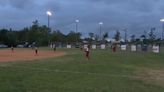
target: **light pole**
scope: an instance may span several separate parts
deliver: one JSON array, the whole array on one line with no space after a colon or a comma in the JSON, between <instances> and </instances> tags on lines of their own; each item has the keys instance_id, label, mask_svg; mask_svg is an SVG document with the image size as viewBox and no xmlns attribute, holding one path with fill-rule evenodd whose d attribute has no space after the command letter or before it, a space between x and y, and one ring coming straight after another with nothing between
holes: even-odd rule
<instances>
[{"instance_id":1,"label":"light pole","mask_svg":"<svg viewBox=\"0 0 164 92\"><path fill-rule=\"evenodd\" d=\"M52 15L51 11L47 11L46 14L47 12L48 20L48 27L50 30L50 26L49 28L50 24L50 16L52 16Z\"/></svg>"},{"instance_id":2,"label":"light pole","mask_svg":"<svg viewBox=\"0 0 164 92\"><path fill-rule=\"evenodd\" d=\"M77 31L78 33L78 26L79 20L77 20L79 19L75 20L76 26L76 37L77 35L76 40L76 45L78 41Z\"/></svg>"},{"instance_id":3,"label":"light pole","mask_svg":"<svg viewBox=\"0 0 164 92\"><path fill-rule=\"evenodd\" d=\"M101 38L102 32L102 28L103 22L99 22L100 28L100 36L99 34L100 38L100 42L102 40L102 36Z\"/></svg>"},{"instance_id":4,"label":"light pole","mask_svg":"<svg viewBox=\"0 0 164 92\"><path fill-rule=\"evenodd\" d=\"M127 29L125 28L126 29L121 30L125 32L124 39L126 44L127 40Z\"/></svg>"},{"instance_id":5,"label":"light pole","mask_svg":"<svg viewBox=\"0 0 164 92\"><path fill-rule=\"evenodd\" d=\"M78 30L78 26L79 20L75 20L76 24L76 34Z\"/></svg>"},{"instance_id":6,"label":"light pole","mask_svg":"<svg viewBox=\"0 0 164 92\"><path fill-rule=\"evenodd\" d=\"M162 36L161 40L163 40L164 38L164 19L161 19L160 22L162 22Z\"/></svg>"},{"instance_id":7,"label":"light pole","mask_svg":"<svg viewBox=\"0 0 164 92\"><path fill-rule=\"evenodd\" d=\"M46 13L48 17L48 23L47 27L48 25L47 36L48 40L48 44L50 44L49 34L50 30L50 16L52 16L52 15L51 11L47 11Z\"/></svg>"}]
</instances>

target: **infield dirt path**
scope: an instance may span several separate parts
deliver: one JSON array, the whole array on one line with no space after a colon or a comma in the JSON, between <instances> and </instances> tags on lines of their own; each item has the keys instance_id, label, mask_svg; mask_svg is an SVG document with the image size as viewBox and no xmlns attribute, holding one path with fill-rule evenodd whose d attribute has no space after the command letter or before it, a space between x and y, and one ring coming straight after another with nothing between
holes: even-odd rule
<instances>
[{"instance_id":1,"label":"infield dirt path","mask_svg":"<svg viewBox=\"0 0 164 92\"><path fill-rule=\"evenodd\" d=\"M22 61L26 61L40 59L55 57L57 57L62 56L66 54L65 52L59 51L54 52L52 51L38 50L38 55L35 55L35 51L31 49L17 49L13 51L15 52L13 52L9 49L5 49L7 50L0 50L0 62L7 62Z\"/></svg>"}]
</instances>

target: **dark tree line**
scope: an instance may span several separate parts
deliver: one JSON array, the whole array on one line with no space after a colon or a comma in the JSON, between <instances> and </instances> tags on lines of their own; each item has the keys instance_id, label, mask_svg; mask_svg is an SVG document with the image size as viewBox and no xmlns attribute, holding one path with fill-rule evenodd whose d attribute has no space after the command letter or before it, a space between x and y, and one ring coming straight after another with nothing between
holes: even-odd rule
<instances>
[{"instance_id":1,"label":"dark tree line","mask_svg":"<svg viewBox=\"0 0 164 92\"><path fill-rule=\"evenodd\" d=\"M148 36L146 31L144 31L144 34L139 37L141 38L136 38L135 35L132 35L131 38L131 43L136 44L147 44L151 45L156 44L161 44L162 45L163 44L163 40L161 38L157 38L155 34L155 30L157 30L155 28L151 28L149 33L148 34Z\"/></svg>"},{"instance_id":2,"label":"dark tree line","mask_svg":"<svg viewBox=\"0 0 164 92\"><path fill-rule=\"evenodd\" d=\"M102 42L106 42L106 38L108 38L109 37L107 32L102 35L104 37L100 37L102 38L100 42L99 35L93 33L89 33L88 36L90 37L82 39L81 38L81 33L77 33L73 31L71 31L67 34L63 34L60 30L55 30L51 31L46 25L40 25L38 21L36 21L38 20L34 21L32 25L21 30L4 29L0 29L0 44L4 44L10 46L15 46L19 44L25 44L27 41L30 45L31 44L35 42L35 43L40 46L46 46L51 43L58 42L67 43L71 43L82 42L82 40L88 41L89 43ZM131 38L131 43L134 44L151 44L162 43L162 40L156 37L155 32L155 28L152 28L148 34L148 38L146 34L141 35L140 38L136 38L135 35L132 35ZM118 31L116 31L116 33L113 38L117 41L119 41L121 37L120 32ZM142 42L141 40L142 38Z\"/></svg>"},{"instance_id":3,"label":"dark tree line","mask_svg":"<svg viewBox=\"0 0 164 92\"><path fill-rule=\"evenodd\" d=\"M31 44L34 42L38 44L40 46L46 46L51 42L71 42L69 43L73 42L80 41L82 40L80 39L81 35L80 33L76 33L72 31L71 32L67 34L63 34L63 33L59 31L61 30L55 30L51 32L49 28L45 25L40 25L38 21L36 21L38 20L34 21L31 27L27 27L21 30L4 29L0 29L0 44L4 44L9 46L13 45L15 46L19 44L25 44L27 41L30 45Z\"/></svg>"},{"instance_id":4,"label":"dark tree line","mask_svg":"<svg viewBox=\"0 0 164 92\"><path fill-rule=\"evenodd\" d=\"M143 33L139 38L136 38L136 34L135 36L134 34L130 36L131 38L131 40L127 43L134 44L141 44L154 45L154 44L163 45L164 44L164 40L160 39L162 38L157 38L157 36L155 34L156 29L155 28L151 28L149 32L144 31L144 35ZM116 31L116 32L113 38L117 41L120 41L121 37L121 35L119 31Z\"/></svg>"}]
</instances>

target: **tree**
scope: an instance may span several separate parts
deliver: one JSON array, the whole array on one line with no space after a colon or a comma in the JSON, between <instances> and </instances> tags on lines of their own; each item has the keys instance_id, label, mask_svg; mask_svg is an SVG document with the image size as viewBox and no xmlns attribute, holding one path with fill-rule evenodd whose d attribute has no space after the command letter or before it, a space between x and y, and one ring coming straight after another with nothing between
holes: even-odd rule
<instances>
[{"instance_id":1,"label":"tree","mask_svg":"<svg viewBox=\"0 0 164 92\"><path fill-rule=\"evenodd\" d=\"M16 33L17 41L16 40L17 44L20 44L28 40L28 36L29 28L27 28L27 27L19 31L14 32Z\"/></svg>"},{"instance_id":2,"label":"tree","mask_svg":"<svg viewBox=\"0 0 164 92\"><path fill-rule=\"evenodd\" d=\"M107 32L103 34L103 40L104 40L109 37L108 32Z\"/></svg>"},{"instance_id":3,"label":"tree","mask_svg":"<svg viewBox=\"0 0 164 92\"><path fill-rule=\"evenodd\" d=\"M6 44L6 43L8 40L7 34L8 30L7 29L3 29L1 30L0 31L0 43Z\"/></svg>"},{"instance_id":4,"label":"tree","mask_svg":"<svg viewBox=\"0 0 164 92\"><path fill-rule=\"evenodd\" d=\"M21 30L13 31L12 29L8 30L6 29L1 29L0 32L0 44L5 44L9 46L12 45L25 44L25 42L29 42L27 43L32 44L34 42L38 44L36 45L42 46L46 46L50 41L53 42L80 42L81 40L81 33L76 33L72 31L68 34L66 35L61 32L59 31L61 30L57 30L52 33L50 33L49 28L46 28L48 27L44 25L40 25L38 21L39 20L35 20L30 27L27 27Z\"/></svg>"},{"instance_id":5,"label":"tree","mask_svg":"<svg viewBox=\"0 0 164 92\"><path fill-rule=\"evenodd\" d=\"M135 34L131 35L131 42L134 43L136 39L135 40L135 35L133 35Z\"/></svg>"},{"instance_id":6,"label":"tree","mask_svg":"<svg viewBox=\"0 0 164 92\"><path fill-rule=\"evenodd\" d=\"M142 44L148 44L148 38L147 40L145 35L141 35L140 37L142 40Z\"/></svg>"},{"instance_id":7,"label":"tree","mask_svg":"<svg viewBox=\"0 0 164 92\"><path fill-rule=\"evenodd\" d=\"M39 29L38 31L39 27L39 24L37 20L35 21L34 21L32 26L30 28L27 33L27 38L29 39L27 39L30 43L35 42L39 41L38 40L38 34L37 36Z\"/></svg>"},{"instance_id":8,"label":"tree","mask_svg":"<svg viewBox=\"0 0 164 92\"><path fill-rule=\"evenodd\" d=\"M121 32L117 31L114 37L115 40L118 41L120 40L121 36L120 37L120 33Z\"/></svg>"},{"instance_id":9,"label":"tree","mask_svg":"<svg viewBox=\"0 0 164 92\"><path fill-rule=\"evenodd\" d=\"M92 42L94 37L94 33L90 32L89 35L89 42Z\"/></svg>"},{"instance_id":10,"label":"tree","mask_svg":"<svg viewBox=\"0 0 164 92\"><path fill-rule=\"evenodd\" d=\"M61 34L60 30L56 30L58 31L54 31L51 35L51 41L54 42L65 42L66 41L66 37L62 32Z\"/></svg>"},{"instance_id":11,"label":"tree","mask_svg":"<svg viewBox=\"0 0 164 92\"><path fill-rule=\"evenodd\" d=\"M50 40L48 39L50 39L50 35L48 29L45 25L41 26L39 24L37 20L33 22L33 24L29 29L27 33L27 40L25 41L28 41L30 43L36 42L39 46L40 45L44 46L48 44Z\"/></svg>"},{"instance_id":12,"label":"tree","mask_svg":"<svg viewBox=\"0 0 164 92\"><path fill-rule=\"evenodd\" d=\"M70 30L70 34L69 32L66 37L68 43L69 42L76 42L79 41L77 42L81 41L81 33L78 32L78 33L71 31Z\"/></svg>"},{"instance_id":13,"label":"tree","mask_svg":"<svg viewBox=\"0 0 164 92\"><path fill-rule=\"evenodd\" d=\"M89 35L90 39L93 39L94 37L94 33L90 32Z\"/></svg>"},{"instance_id":14,"label":"tree","mask_svg":"<svg viewBox=\"0 0 164 92\"><path fill-rule=\"evenodd\" d=\"M139 36L144 39L146 39L146 36L144 35Z\"/></svg>"},{"instance_id":15,"label":"tree","mask_svg":"<svg viewBox=\"0 0 164 92\"><path fill-rule=\"evenodd\" d=\"M50 39L50 35L47 30L48 30L47 26L43 25L44 26L39 26L37 34L38 36L37 40L40 45L47 45L49 43Z\"/></svg>"},{"instance_id":16,"label":"tree","mask_svg":"<svg viewBox=\"0 0 164 92\"><path fill-rule=\"evenodd\" d=\"M17 37L16 36L15 32L9 31L7 33L7 40L9 41L6 42L8 46L15 46L16 44Z\"/></svg>"},{"instance_id":17,"label":"tree","mask_svg":"<svg viewBox=\"0 0 164 92\"><path fill-rule=\"evenodd\" d=\"M153 44L155 40L156 36L154 33L155 29L156 28L151 28L149 35L149 40L151 44Z\"/></svg>"},{"instance_id":18,"label":"tree","mask_svg":"<svg viewBox=\"0 0 164 92\"><path fill-rule=\"evenodd\" d=\"M142 40L141 42L140 38L136 38L136 42L135 40L136 44L142 44Z\"/></svg>"},{"instance_id":19,"label":"tree","mask_svg":"<svg viewBox=\"0 0 164 92\"><path fill-rule=\"evenodd\" d=\"M95 41L98 41L99 37L96 33L95 36Z\"/></svg>"},{"instance_id":20,"label":"tree","mask_svg":"<svg viewBox=\"0 0 164 92\"><path fill-rule=\"evenodd\" d=\"M8 29L4 29L0 30L0 45L1 43L9 46L14 45L15 45L17 40L16 31L11 30L13 29L7 30Z\"/></svg>"}]
</instances>

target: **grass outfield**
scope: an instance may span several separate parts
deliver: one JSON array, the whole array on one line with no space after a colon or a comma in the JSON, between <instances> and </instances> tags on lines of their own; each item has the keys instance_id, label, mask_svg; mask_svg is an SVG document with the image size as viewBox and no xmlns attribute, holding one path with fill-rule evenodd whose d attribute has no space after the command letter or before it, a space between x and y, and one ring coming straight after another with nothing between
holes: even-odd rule
<instances>
[{"instance_id":1,"label":"grass outfield","mask_svg":"<svg viewBox=\"0 0 164 92\"><path fill-rule=\"evenodd\" d=\"M45 59L25 62L0 63L0 92L164 92L164 53L156 54L151 53L125 52L119 52L113 53L109 50L96 50L92 52L91 60L86 59L81 51L77 49L70 50L68 49L59 49L64 50L68 55L56 58Z\"/></svg>"}]
</instances>

